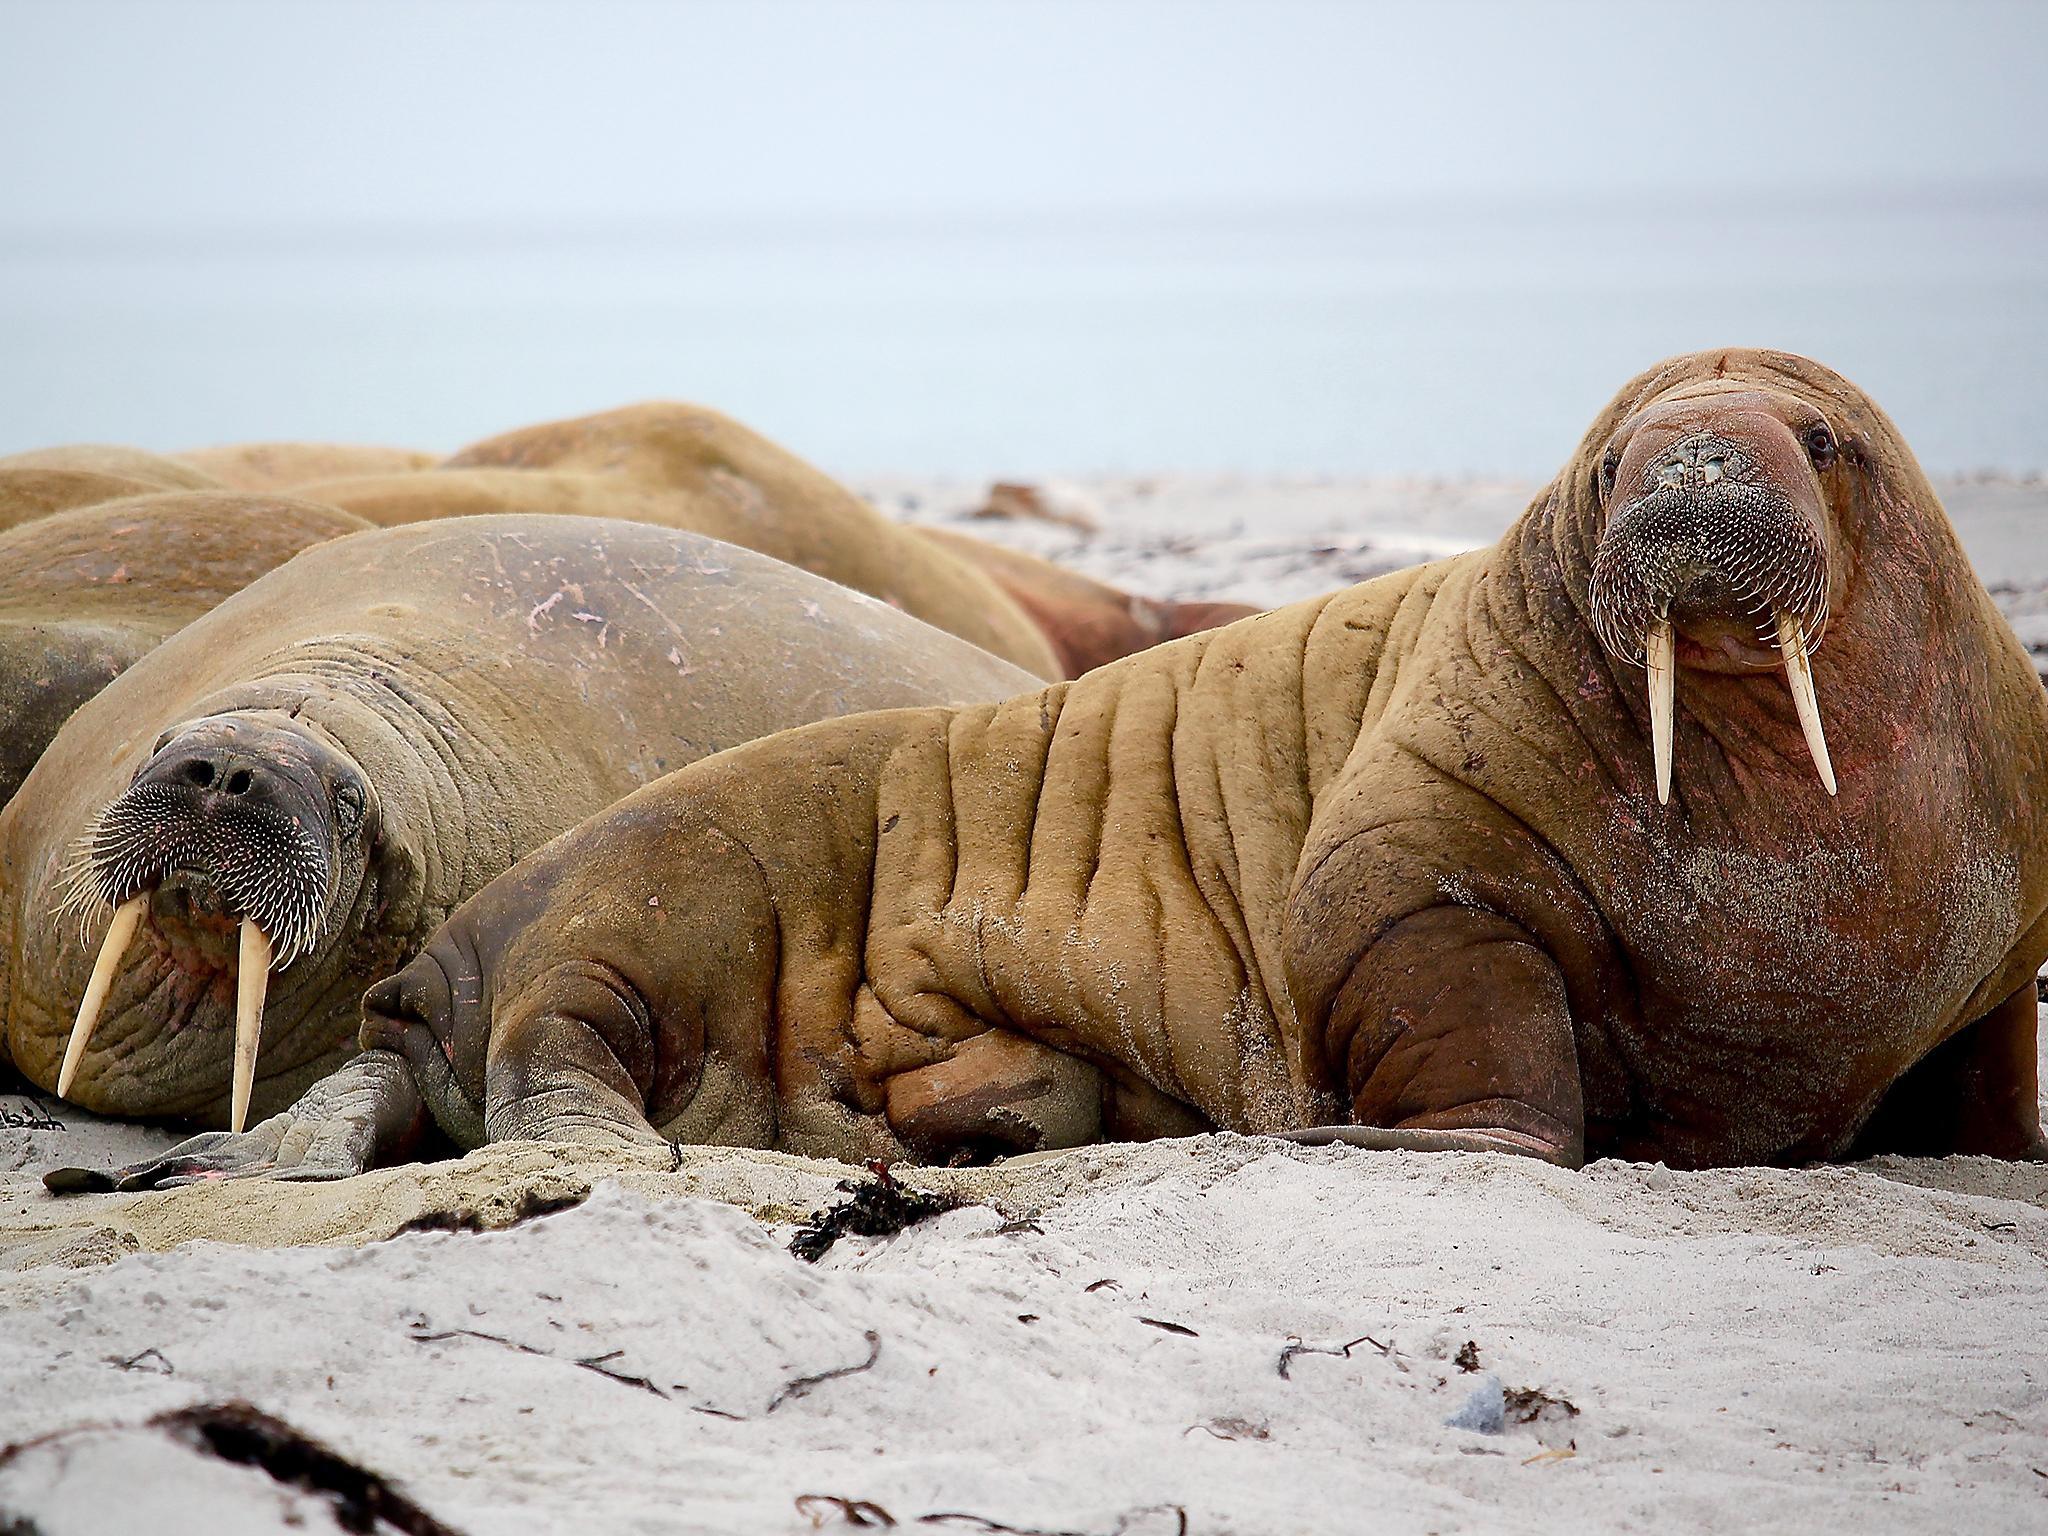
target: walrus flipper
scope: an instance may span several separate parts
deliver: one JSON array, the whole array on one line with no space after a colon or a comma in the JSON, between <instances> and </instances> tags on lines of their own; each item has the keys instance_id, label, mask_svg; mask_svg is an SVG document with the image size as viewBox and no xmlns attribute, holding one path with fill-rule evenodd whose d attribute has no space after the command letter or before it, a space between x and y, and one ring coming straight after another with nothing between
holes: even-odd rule
<instances>
[{"instance_id":1,"label":"walrus flipper","mask_svg":"<svg viewBox=\"0 0 2048 1536\"><path fill-rule=\"evenodd\" d=\"M311 1086L293 1105L243 1133L206 1132L174 1146L155 1158L111 1171L59 1168L45 1174L45 1185L55 1193L128 1192L250 1177L297 1181L328 1181L352 1176L406 1158L428 1124L424 1104L405 1061L389 1051L366 1051Z\"/></svg>"},{"instance_id":2,"label":"walrus flipper","mask_svg":"<svg viewBox=\"0 0 2048 1536\"><path fill-rule=\"evenodd\" d=\"M1571 1016L1561 972L1555 961L1518 924L1490 912L1445 904L1403 918L1358 957L1327 1003L1323 1040L1327 1063L1359 1126L1409 1133L1451 1133L1444 1148L1462 1151L1464 1137L1478 1136L1489 1150L1517 1151L1575 1168L1585 1157L1584 1109Z\"/></svg>"}]
</instances>

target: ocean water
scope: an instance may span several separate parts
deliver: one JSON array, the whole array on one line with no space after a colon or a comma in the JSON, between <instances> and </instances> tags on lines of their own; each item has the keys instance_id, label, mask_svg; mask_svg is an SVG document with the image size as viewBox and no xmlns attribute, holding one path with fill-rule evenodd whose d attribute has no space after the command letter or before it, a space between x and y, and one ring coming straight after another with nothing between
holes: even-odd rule
<instances>
[{"instance_id":1,"label":"ocean water","mask_svg":"<svg viewBox=\"0 0 2048 1536\"><path fill-rule=\"evenodd\" d=\"M1184 469L1273 474L1548 475L1619 383L1660 356L1697 347L1761 343L1813 354L1858 380L1893 414L1931 471L2048 469L2048 190L1690 203L1682 188L1575 202L1469 202L956 218L933 213L655 227L74 230L0 236L0 453L71 440L123 441L159 448L272 436L381 441L444 449L517 425L660 395L718 404L833 470L994 474Z\"/></svg>"}]
</instances>

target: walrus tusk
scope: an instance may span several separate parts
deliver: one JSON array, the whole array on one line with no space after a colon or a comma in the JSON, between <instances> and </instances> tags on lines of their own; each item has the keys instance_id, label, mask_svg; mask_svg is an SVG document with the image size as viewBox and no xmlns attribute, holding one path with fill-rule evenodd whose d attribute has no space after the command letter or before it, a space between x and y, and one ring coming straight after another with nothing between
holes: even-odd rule
<instances>
[{"instance_id":1,"label":"walrus tusk","mask_svg":"<svg viewBox=\"0 0 2048 1536\"><path fill-rule=\"evenodd\" d=\"M1654 764L1659 803L1668 803L1670 796L1675 695L1675 634L1668 617L1651 621L1645 637Z\"/></svg>"},{"instance_id":2,"label":"walrus tusk","mask_svg":"<svg viewBox=\"0 0 2048 1536\"><path fill-rule=\"evenodd\" d=\"M261 1034L264 1005L273 953L272 942L254 920L245 916L241 925L237 984L237 1013L231 1108L231 1131L241 1133L245 1128Z\"/></svg>"},{"instance_id":3,"label":"walrus tusk","mask_svg":"<svg viewBox=\"0 0 2048 1536\"><path fill-rule=\"evenodd\" d=\"M117 906L102 943L66 1047L57 1082L58 1097L67 1096L85 1050L95 1030L120 963L144 915L149 899L146 893L138 893Z\"/></svg>"},{"instance_id":4,"label":"walrus tusk","mask_svg":"<svg viewBox=\"0 0 2048 1536\"><path fill-rule=\"evenodd\" d=\"M1777 635L1784 659L1787 679L1807 745L1822 782L1830 796L1837 794L1837 784L1818 711L1816 694L1801 621L1795 616L1779 612L1776 616Z\"/></svg>"}]
</instances>

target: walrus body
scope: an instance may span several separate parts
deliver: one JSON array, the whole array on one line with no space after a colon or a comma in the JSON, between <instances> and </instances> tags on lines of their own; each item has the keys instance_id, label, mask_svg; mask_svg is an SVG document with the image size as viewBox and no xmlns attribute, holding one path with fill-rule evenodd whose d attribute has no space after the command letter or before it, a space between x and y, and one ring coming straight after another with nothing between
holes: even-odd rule
<instances>
[{"instance_id":1,"label":"walrus body","mask_svg":"<svg viewBox=\"0 0 2048 1536\"><path fill-rule=\"evenodd\" d=\"M128 1187L226 1173L348 1174L430 1114L454 1137L726 1141L836 1156L949 1158L1217 1127L1395 1147L1504 1149L1566 1163L1613 1154L1695 1165L1832 1158L1878 1150L2042 1156L2034 1076L2034 973L2048 950L2048 702L1893 426L1857 389L1818 365L1778 353L1718 352L1673 360L1625 387L1557 479L1497 545L1173 643L1003 704L871 714L772 737L672 774L553 842L466 902L412 963L366 995L362 1056L255 1133L125 1172Z\"/></svg>"},{"instance_id":2,"label":"walrus body","mask_svg":"<svg viewBox=\"0 0 2048 1536\"><path fill-rule=\"evenodd\" d=\"M219 489L219 484L197 467L140 450L111 445L72 445L0 457L0 531L59 512L112 500L166 491Z\"/></svg>"},{"instance_id":3,"label":"walrus body","mask_svg":"<svg viewBox=\"0 0 2048 1536\"><path fill-rule=\"evenodd\" d=\"M371 445L286 441L271 441L222 445L182 451L176 457L224 486L246 491L279 492L314 482L349 477L397 474L430 468L439 460L429 452Z\"/></svg>"},{"instance_id":4,"label":"walrus body","mask_svg":"<svg viewBox=\"0 0 2048 1536\"><path fill-rule=\"evenodd\" d=\"M943 527L919 527L906 530L940 545L991 577L1049 638L1061 663L1061 676L1072 678L1138 651L1251 616L1260 610L1245 603L1156 599L1115 588L1022 551L995 544Z\"/></svg>"},{"instance_id":5,"label":"walrus body","mask_svg":"<svg viewBox=\"0 0 2048 1536\"><path fill-rule=\"evenodd\" d=\"M546 838L668 770L758 735L856 709L999 697L1031 685L1029 675L885 606L754 554L690 534L599 520L497 517L366 533L307 551L146 655L63 728L0 821L0 1017L15 1066L44 1087L61 1081L73 1100L101 1112L229 1118L231 1023L252 1007L262 1029L262 1077L254 1078L254 1031L236 1078L259 1108L278 1106L333 1063L354 1032L361 989L406 960L451 908ZM95 947L58 909L66 889L88 914L115 904L120 938L102 949L104 1014L73 1032Z\"/></svg>"},{"instance_id":6,"label":"walrus body","mask_svg":"<svg viewBox=\"0 0 2048 1536\"><path fill-rule=\"evenodd\" d=\"M1043 677L1059 675L1058 660L1046 637L993 580L966 562L882 517L854 494L785 449L715 411L681 404L651 403L517 431L465 448L431 471L320 481L297 487L297 494L338 505L385 526L461 514L508 511L622 518L693 531L750 548L881 599Z\"/></svg>"},{"instance_id":7,"label":"walrus body","mask_svg":"<svg viewBox=\"0 0 2048 1536\"><path fill-rule=\"evenodd\" d=\"M123 498L47 515L0 533L0 807L8 802L65 719L137 659L180 628L308 546L371 526L337 509L279 497L212 491L183 491Z\"/></svg>"}]
</instances>

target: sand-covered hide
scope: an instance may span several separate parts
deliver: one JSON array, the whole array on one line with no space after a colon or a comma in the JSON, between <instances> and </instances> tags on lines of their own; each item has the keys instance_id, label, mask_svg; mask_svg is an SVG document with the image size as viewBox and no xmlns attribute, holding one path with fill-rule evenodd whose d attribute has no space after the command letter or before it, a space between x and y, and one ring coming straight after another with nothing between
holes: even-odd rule
<instances>
[{"instance_id":1,"label":"sand-covered hide","mask_svg":"<svg viewBox=\"0 0 2048 1536\"><path fill-rule=\"evenodd\" d=\"M1848 1168L1687 1172L1611 1162L1573 1174L1517 1159L1305 1149L1229 1136L1082 1151L995 1169L905 1175L976 1202L886 1238L845 1237L814 1267L785 1251L793 1220L832 1200L847 1168L774 1155L698 1149L636 1165L520 1144L331 1185L224 1184L144 1195L49 1199L16 1173L0 1195L0 1443L38 1440L0 1466L0 1509L47 1533L330 1528L332 1501L150 1421L173 1410L242 1400L389 1483L452 1530L768 1532L884 1528L1078 1533L1266 1532L1828 1529L2039 1531L2048 1506L2048 1165L1887 1160Z\"/></svg>"}]
</instances>

